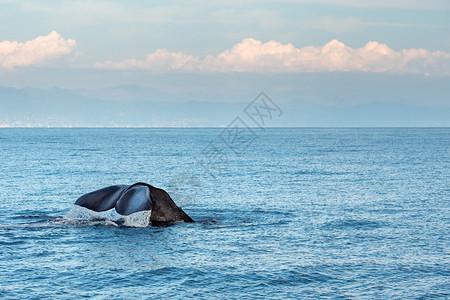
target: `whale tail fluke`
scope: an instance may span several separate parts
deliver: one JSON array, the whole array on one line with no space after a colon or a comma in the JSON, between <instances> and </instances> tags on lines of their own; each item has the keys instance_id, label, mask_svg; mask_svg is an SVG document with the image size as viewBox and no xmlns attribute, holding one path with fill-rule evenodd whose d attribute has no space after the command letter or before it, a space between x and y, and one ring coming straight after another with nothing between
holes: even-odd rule
<instances>
[{"instance_id":1,"label":"whale tail fluke","mask_svg":"<svg viewBox=\"0 0 450 300\"><path fill-rule=\"evenodd\" d=\"M157 188L145 183L136 183L130 186L122 185L111 186L87 194L80 197L75 204L89 209L93 211L100 212L109 210L113 208L121 215L127 216L134 213L142 211L151 211L150 220L152 224L158 224L182 221L183 222L196 222L179 207L175 203L167 192L162 189Z\"/></svg>"}]
</instances>

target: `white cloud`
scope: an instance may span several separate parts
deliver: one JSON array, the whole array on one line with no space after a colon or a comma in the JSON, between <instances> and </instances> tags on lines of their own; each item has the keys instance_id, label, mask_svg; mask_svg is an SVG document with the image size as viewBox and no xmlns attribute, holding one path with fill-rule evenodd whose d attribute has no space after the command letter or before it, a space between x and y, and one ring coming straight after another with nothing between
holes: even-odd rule
<instances>
[{"instance_id":1,"label":"white cloud","mask_svg":"<svg viewBox=\"0 0 450 300\"><path fill-rule=\"evenodd\" d=\"M52 32L46 36L39 36L34 39L25 42L9 41L4 41L0 42L0 68L9 69L20 66L39 65L44 64L50 61L73 53L76 46L76 40L62 38L60 34L55 31Z\"/></svg>"},{"instance_id":2,"label":"white cloud","mask_svg":"<svg viewBox=\"0 0 450 300\"><path fill-rule=\"evenodd\" d=\"M291 44L283 44L272 40L266 43L250 38L248 38L217 55L209 55L202 59L181 53L174 53L162 48L150 54L143 60L129 59L119 62L107 61L95 64L96 68L117 69L145 69L157 72L166 72L175 70L201 72L246 72L269 73L288 73L338 71L352 71L424 74L439 75L450 75L450 53L438 51L433 52L422 49L406 49L395 51L386 45L373 41L367 43L363 48L352 48L334 39L323 46L309 46L298 48Z\"/></svg>"},{"instance_id":3,"label":"white cloud","mask_svg":"<svg viewBox=\"0 0 450 300\"><path fill-rule=\"evenodd\" d=\"M133 59L127 59L123 61L119 62L106 61L99 63L95 63L95 68L117 69L121 70L132 69L149 69L158 72L172 70L194 70L195 66L198 65L198 58L178 52L179 53L170 52L165 49L160 49L152 53L148 54L145 59L141 60Z\"/></svg>"}]
</instances>

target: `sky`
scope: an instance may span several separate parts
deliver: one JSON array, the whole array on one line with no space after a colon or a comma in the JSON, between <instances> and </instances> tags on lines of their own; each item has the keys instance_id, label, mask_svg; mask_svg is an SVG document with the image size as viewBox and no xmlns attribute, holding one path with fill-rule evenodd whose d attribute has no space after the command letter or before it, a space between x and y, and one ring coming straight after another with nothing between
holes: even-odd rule
<instances>
[{"instance_id":1,"label":"sky","mask_svg":"<svg viewBox=\"0 0 450 300\"><path fill-rule=\"evenodd\" d=\"M378 86L380 81L390 82L400 79L407 95L408 80L412 79L417 88L433 85L436 97L410 100L413 105L449 107L449 100L445 96L450 77L450 0L393 0L389 1L343 0L220 1L193 0L186 1L30 1L0 0L0 87L31 88L98 89L124 85L157 88L176 94L221 95L233 102L232 95L240 95L239 101L262 90L281 98L280 102L293 100L295 93L300 100L305 98L302 80L307 80L320 95L321 85L332 86L346 78L337 98L350 98L356 86ZM406 101L395 87L385 92L389 101ZM289 99L283 97L285 91L291 91Z\"/></svg>"}]
</instances>

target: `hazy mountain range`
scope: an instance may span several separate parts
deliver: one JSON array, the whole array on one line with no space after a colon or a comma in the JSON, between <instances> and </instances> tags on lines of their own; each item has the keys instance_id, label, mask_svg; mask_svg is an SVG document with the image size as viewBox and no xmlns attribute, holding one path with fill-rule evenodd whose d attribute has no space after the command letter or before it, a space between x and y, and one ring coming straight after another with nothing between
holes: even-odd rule
<instances>
[{"instance_id":1,"label":"hazy mountain range","mask_svg":"<svg viewBox=\"0 0 450 300\"><path fill-rule=\"evenodd\" d=\"M243 110L257 94L244 94L239 97L220 95L213 97L200 93L178 94L165 92L159 89L128 85L99 89L66 89L56 88L46 89L28 88L18 89L7 87L0 87L0 127L14 127L84 127L96 126L139 127L143 126L156 127L202 127L227 126L235 117L244 115ZM267 92L277 103L283 111L282 117L271 119L269 126L450 126L450 108L444 106L428 107L422 105L405 103L404 99L397 95L399 101L391 94L387 101L379 101L384 97L382 93L361 101L361 94L355 93L334 96L329 89L320 90L316 88L311 94L304 90ZM443 102L446 96L442 95Z\"/></svg>"}]
</instances>

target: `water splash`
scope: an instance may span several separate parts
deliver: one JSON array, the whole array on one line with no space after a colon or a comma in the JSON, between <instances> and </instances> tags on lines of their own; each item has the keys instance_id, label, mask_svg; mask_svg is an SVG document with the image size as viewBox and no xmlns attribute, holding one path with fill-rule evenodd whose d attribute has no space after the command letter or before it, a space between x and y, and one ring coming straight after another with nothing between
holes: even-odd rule
<instances>
[{"instance_id":1,"label":"water splash","mask_svg":"<svg viewBox=\"0 0 450 300\"><path fill-rule=\"evenodd\" d=\"M127 216L121 215L116 212L114 208L103 212L96 212L83 207L77 205L73 205L72 207L63 218L63 220L71 224L95 225L112 226L140 227L146 227L150 225L151 210L142 211L131 214Z\"/></svg>"}]
</instances>

